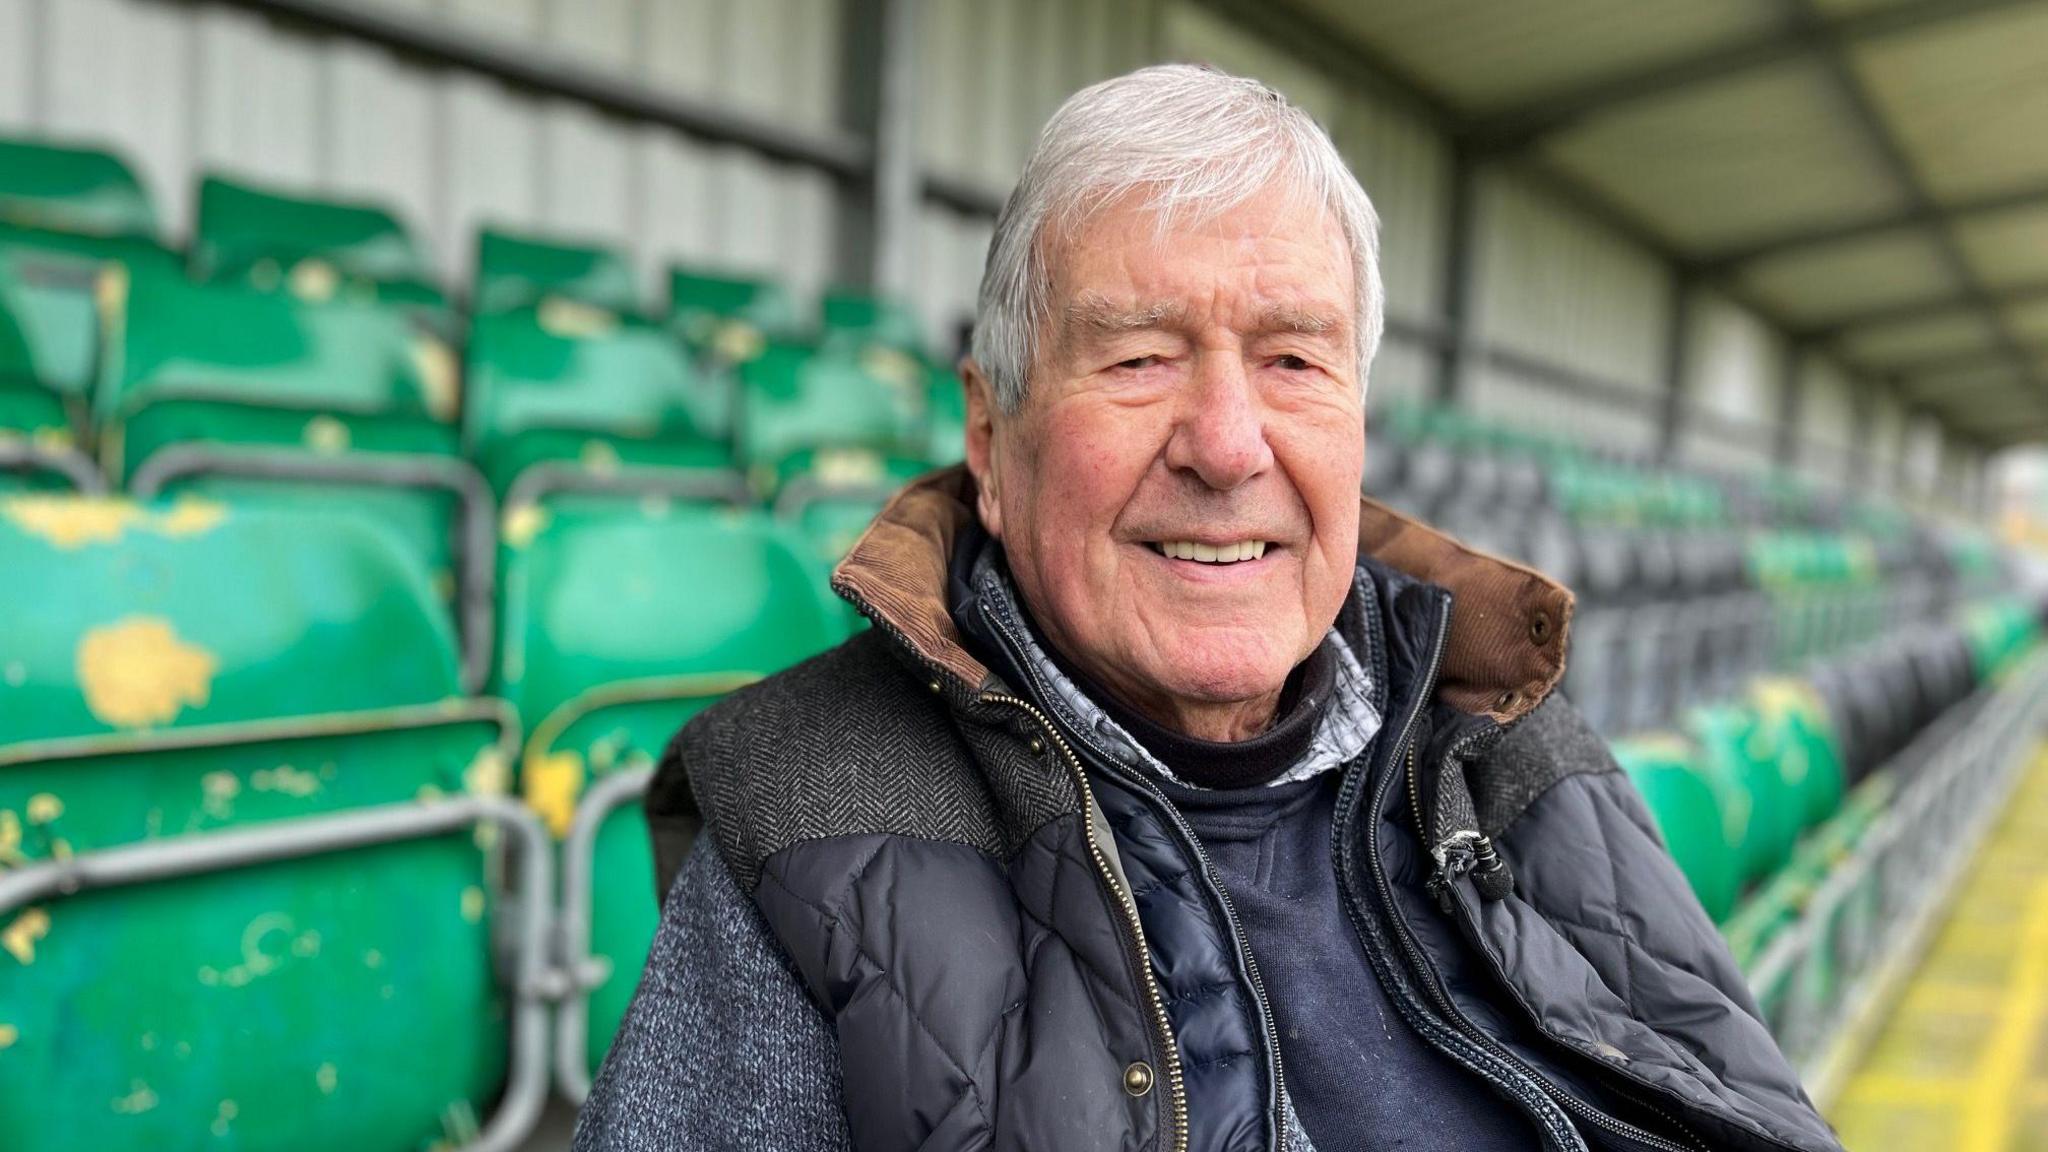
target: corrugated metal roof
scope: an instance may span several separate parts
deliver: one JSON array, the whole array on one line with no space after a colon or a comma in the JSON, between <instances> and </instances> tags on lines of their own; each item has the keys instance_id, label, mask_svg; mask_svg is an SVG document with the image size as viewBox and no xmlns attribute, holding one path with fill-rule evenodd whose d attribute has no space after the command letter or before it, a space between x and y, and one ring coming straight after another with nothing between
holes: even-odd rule
<instances>
[{"instance_id":1,"label":"corrugated metal roof","mask_svg":"<svg viewBox=\"0 0 2048 1152\"><path fill-rule=\"evenodd\" d=\"M2012 399L2048 400L2048 169L2048 0L1372 0L1270 0L1276 8L1320 27L1439 110L1474 159L1538 160L1597 208L1604 206L1629 233L1646 235L1694 278L1732 292L1785 328L1865 369L1914 374L1905 389L1930 404L1953 397L1972 427L1997 438ZM2048 426L2040 413L2027 414L2024 435Z\"/></svg>"}]
</instances>

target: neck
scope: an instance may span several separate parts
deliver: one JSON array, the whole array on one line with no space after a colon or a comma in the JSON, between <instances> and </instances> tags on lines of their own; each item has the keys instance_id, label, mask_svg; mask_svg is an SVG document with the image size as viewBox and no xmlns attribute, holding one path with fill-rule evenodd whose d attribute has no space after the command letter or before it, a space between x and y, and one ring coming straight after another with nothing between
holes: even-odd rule
<instances>
[{"instance_id":1,"label":"neck","mask_svg":"<svg viewBox=\"0 0 2048 1152\"><path fill-rule=\"evenodd\" d=\"M1250 700L1217 702L1180 700L1164 698L1141 702L1130 700L1110 687L1119 704L1165 729L1194 739L1218 743L1237 743L1260 735L1272 726L1282 692L1278 689Z\"/></svg>"}]
</instances>

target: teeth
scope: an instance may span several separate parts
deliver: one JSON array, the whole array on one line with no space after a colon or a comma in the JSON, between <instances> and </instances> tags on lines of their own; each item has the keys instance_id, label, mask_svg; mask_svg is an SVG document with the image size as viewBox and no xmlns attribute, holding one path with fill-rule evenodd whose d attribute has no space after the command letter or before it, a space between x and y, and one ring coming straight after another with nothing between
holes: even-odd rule
<instances>
[{"instance_id":1,"label":"teeth","mask_svg":"<svg viewBox=\"0 0 2048 1152\"><path fill-rule=\"evenodd\" d=\"M1247 540L1218 545L1213 545L1189 541L1163 541L1156 544L1157 549L1169 558L1207 563L1232 563L1261 558L1266 550L1266 541Z\"/></svg>"}]
</instances>

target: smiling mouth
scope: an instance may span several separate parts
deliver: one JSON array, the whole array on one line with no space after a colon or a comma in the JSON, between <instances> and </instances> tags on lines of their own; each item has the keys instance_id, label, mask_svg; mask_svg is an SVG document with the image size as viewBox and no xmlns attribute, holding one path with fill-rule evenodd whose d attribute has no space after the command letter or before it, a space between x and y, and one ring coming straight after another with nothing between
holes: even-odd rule
<instances>
[{"instance_id":1,"label":"smiling mouth","mask_svg":"<svg viewBox=\"0 0 2048 1152\"><path fill-rule=\"evenodd\" d=\"M1225 565L1256 560L1262 558L1270 544L1265 540L1244 540L1220 544L1209 544L1190 541L1147 541L1146 546L1166 558L1208 564Z\"/></svg>"}]
</instances>

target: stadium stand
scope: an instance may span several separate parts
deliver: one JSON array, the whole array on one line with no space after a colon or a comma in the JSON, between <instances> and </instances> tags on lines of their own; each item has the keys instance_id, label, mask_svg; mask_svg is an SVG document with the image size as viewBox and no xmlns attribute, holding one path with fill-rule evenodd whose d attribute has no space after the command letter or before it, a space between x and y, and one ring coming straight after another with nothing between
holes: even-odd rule
<instances>
[{"instance_id":1,"label":"stadium stand","mask_svg":"<svg viewBox=\"0 0 2048 1152\"><path fill-rule=\"evenodd\" d=\"M636 798L671 731L715 697L836 643L856 624L825 588L828 567L904 479L959 457L965 403L908 309L884 298L830 292L807 323L784 285L675 268L665 308L648 308L619 252L491 229L478 235L475 280L460 297L436 286L403 223L381 206L313 200L208 178L189 254L161 247L150 202L119 159L102 152L0 141L0 588L38 609L0 642L0 925L33 1013L10 1022L49 1059L0 1081L0 1113L59 1116L61 1147L169 1147L233 1102L246 1138L320 1150L460 1144L530 1123L546 1078L579 1100L622 1015L654 928ZM1679 470L1505 429L1444 408L1375 411L1365 494L1561 578L1580 594L1566 690L1608 736L1700 901L1725 931L1787 1047L1809 1053L1925 896L1926 843L1968 816L1943 797L2005 768L2040 671L2041 606L2021 600L1990 541L1767 477ZM333 1084L362 1078L370 1092L333 1105ZM225 1011L252 1023L228 1034L205 1026ZM540 1021L553 1010L553 1055L541 1055Z\"/></svg>"}]
</instances>

